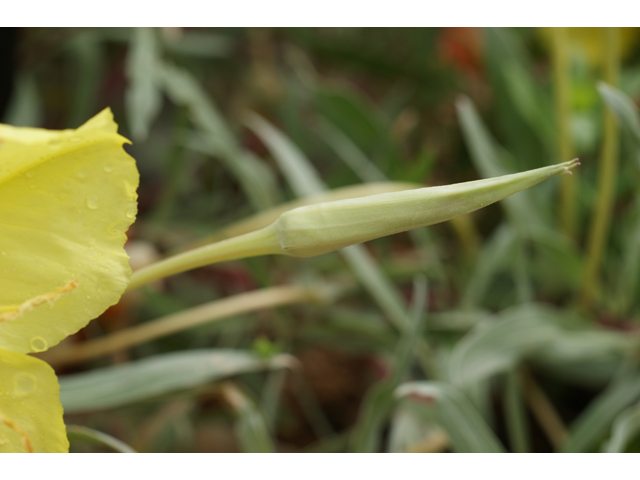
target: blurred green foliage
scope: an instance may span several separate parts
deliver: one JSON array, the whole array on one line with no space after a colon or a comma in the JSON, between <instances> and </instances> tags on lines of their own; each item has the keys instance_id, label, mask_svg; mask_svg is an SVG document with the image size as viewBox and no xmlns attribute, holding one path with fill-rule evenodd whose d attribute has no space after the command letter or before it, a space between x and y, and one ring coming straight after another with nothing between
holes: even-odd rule
<instances>
[{"instance_id":1,"label":"blurred green foliage","mask_svg":"<svg viewBox=\"0 0 640 480\"><path fill-rule=\"evenodd\" d=\"M1 121L9 124L53 128L75 127L110 105L141 171L139 218L130 232L131 243L163 255L214 233L236 221L289 200L361 182L400 181L437 185L517 172L563 161L558 131L567 131L582 166L574 173L575 235L566 234L559 181L546 182L461 219L310 259L256 258L208 267L180 275L121 302L75 337L78 342L238 293L280 284L328 284L342 292L337 299L320 304L291 306L236 316L149 342L106 358L58 368L68 421L107 433L142 451L638 451L640 279L640 50L638 28L617 32L622 46L618 85L603 84L604 33L597 29L568 29L560 47L549 40L549 31L528 29L376 29L372 28L278 29L18 29L13 95ZM603 111L612 110L620 132L617 177L597 288L588 306L579 301L585 278L587 237L599 199L600 154L603 142ZM567 51L566 64L553 63L554 47ZM559 78L569 86L569 96L555 95Z\"/></svg>"}]
</instances>

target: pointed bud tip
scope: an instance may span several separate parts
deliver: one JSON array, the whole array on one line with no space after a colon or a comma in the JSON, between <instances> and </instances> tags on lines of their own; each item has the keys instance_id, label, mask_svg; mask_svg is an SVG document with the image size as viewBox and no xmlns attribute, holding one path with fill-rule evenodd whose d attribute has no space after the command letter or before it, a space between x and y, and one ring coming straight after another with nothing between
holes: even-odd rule
<instances>
[{"instance_id":1,"label":"pointed bud tip","mask_svg":"<svg viewBox=\"0 0 640 480\"><path fill-rule=\"evenodd\" d=\"M581 165L581 164L578 158L575 158L569 161L564 164L563 163L564 169L564 171L570 175L573 173L569 170L577 166Z\"/></svg>"}]
</instances>

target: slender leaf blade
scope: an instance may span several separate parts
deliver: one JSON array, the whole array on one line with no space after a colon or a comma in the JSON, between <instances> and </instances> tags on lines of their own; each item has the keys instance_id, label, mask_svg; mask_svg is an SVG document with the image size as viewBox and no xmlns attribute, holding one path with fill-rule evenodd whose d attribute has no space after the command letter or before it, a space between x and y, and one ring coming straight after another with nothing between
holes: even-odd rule
<instances>
[{"instance_id":1,"label":"slender leaf blade","mask_svg":"<svg viewBox=\"0 0 640 480\"><path fill-rule=\"evenodd\" d=\"M60 388L60 399L66 413L113 408L175 391L192 388L235 375L272 368L283 368L289 363L289 357L280 355L266 361L252 353L238 350L210 349L212 350L193 350L160 355L129 363L95 370L84 373L63 376L59 378Z\"/></svg>"},{"instance_id":2,"label":"slender leaf blade","mask_svg":"<svg viewBox=\"0 0 640 480\"><path fill-rule=\"evenodd\" d=\"M401 385L396 392L396 396L414 398L419 401L428 402L434 408L437 422L446 430L450 438L453 449L459 453L499 453L504 452L504 448L498 439L468 398L459 390L448 384L440 382L412 382Z\"/></svg>"}]
</instances>

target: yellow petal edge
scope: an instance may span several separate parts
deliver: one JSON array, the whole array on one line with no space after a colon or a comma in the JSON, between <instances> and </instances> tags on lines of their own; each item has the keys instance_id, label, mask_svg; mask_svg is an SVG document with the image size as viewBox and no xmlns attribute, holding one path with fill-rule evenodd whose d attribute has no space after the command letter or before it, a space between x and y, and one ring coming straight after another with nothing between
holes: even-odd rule
<instances>
[{"instance_id":1,"label":"yellow petal edge","mask_svg":"<svg viewBox=\"0 0 640 480\"><path fill-rule=\"evenodd\" d=\"M68 452L69 444L63 419L63 410L59 400L59 385L53 369L43 361L27 355L0 349L0 453L50 452L63 453Z\"/></svg>"},{"instance_id":2,"label":"yellow petal edge","mask_svg":"<svg viewBox=\"0 0 640 480\"><path fill-rule=\"evenodd\" d=\"M77 331L118 301L128 283L131 273L127 256L123 248L129 226L134 222L137 211L137 189L139 176L134 159L125 152L122 145L129 140L117 134L117 127L110 110L106 109L77 129L56 131L0 125L0 348L23 353L44 351Z\"/></svg>"}]
</instances>

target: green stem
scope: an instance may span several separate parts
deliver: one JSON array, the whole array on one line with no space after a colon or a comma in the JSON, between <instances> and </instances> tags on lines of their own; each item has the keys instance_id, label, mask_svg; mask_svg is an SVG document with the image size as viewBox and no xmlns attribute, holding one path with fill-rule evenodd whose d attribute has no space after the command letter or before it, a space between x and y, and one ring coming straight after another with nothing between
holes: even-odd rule
<instances>
[{"instance_id":1,"label":"green stem","mask_svg":"<svg viewBox=\"0 0 640 480\"><path fill-rule=\"evenodd\" d=\"M530 451L529 432L527 417L522 394L522 387L518 373L514 368L506 373L505 396L505 409L507 429L513 453L525 453Z\"/></svg>"},{"instance_id":2,"label":"green stem","mask_svg":"<svg viewBox=\"0 0 640 480\"><path fill-rule=\"evenodd\" d=\"M555 451L559 451L562 446L566 441L567 437L567 430L562 419L549 399L533 378L526 372L522 371L520 376L523 388L523 395L530 408L533 415L537 420L541 428L546 435Z\"/></svg>"},{"instance_id":3,"label":"green stem","mask_svg":"<svg viewBox=\"0 0 640 480\"><path fill-rule=\"evenodd\" d=\"M555 90L555 112L558 137L557 141L558 157L562 162L574 157L574 149L570 126L570 68L568 50L567 28L562 27L552 29L553 35L553 67ZM575 239L577 227L576 196L577 179L572 176L564 176L562 180L560 204L560 217L561 229L570 237Z\"/></svg>"},{"instance_id":4,"label":"green stem","mask_svg":"<svg viewBox=\"0 0 640 480\"><path fill-rule=\"evenodd\" d=\"M599 168L597 196L597 202L590 231L587 248L587 263L581 298L581 305L585 310L591 307L599 282L599 275L605 246L611 223L611 218L615 196L615 191L618 169L618 128L614 113L606 106L604 114L604 131L602 153ZM606 44L604 80L610 85L616 86L620 62L619 55L619 28L606 28Z\"/></svg>"},{"instance_id":5,"label":"green stem","mask_svg":"<svg viewBox=\"0 0 640 480\"><path fill-rule=\"evenodd\" d=\"M152 264L133 273L127 291L133 290L147 283L192 269L215 263L243 258L280 253L281 251L277 235L277 229L273 225L236 237L191 250Z\"/></svg>"},{"instance_id":6,"label":"green stem","mask_svg":"<svg viewBox=\"0 0 640 480\"><path fill-rule=\"evenodd\" d=\"M326 301L333 296L333 291L324 287L280 286L240 294L211 302L116 332L104 337L59 349L52 350L45 355L46 361L56 366L68 365L114 353L147 342L202 325L252 312L284 305L299 303L317 303Z\"/></svg>"}]
</instances>

